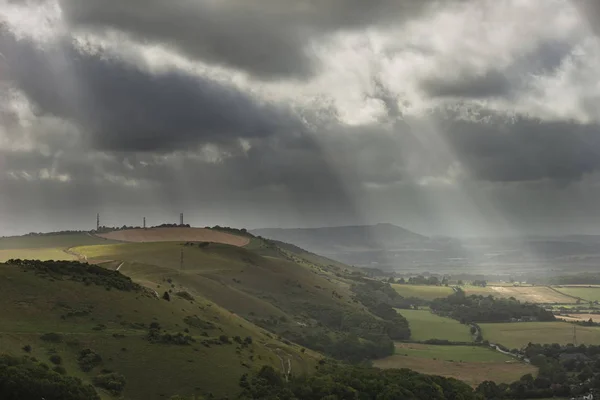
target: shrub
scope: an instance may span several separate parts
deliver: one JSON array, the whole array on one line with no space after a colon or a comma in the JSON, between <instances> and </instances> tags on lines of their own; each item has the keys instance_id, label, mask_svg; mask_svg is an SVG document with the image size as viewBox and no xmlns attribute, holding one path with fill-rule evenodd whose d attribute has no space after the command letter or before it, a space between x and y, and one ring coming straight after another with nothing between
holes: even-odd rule
<instances>
[{"instance_id":1,"label":"shrub","mask_svg":"<svg viewBox=\"0 0 600 400\"><path fill-rule=\"evenodd\" d=\"M170 301L170 297L169 293L165 291L162 297L164 300L169 301Z\"/></svg>"},{"instance_id":2,"label":"shrub","mask_svg":"<svg viewBox=\"0 0 600 400\"><path fill-rule=\"evenodd\" d=\"M80 352L78 359L78 363L82 371L87 372L91 371L95 367L101 364L102 360L101 356L90 349L85 349Z\"/></svg>"},{"instance_id":3,"label":"shrub","mask_svg":"<svg viewBox=\"0 0 600 400\"><path fill-rule=\"evenodd\" d=\"M32 351L32 347L30 345L26 345L22 347L22 350L28 353L30 353Z\"/></svg>"},{"instance_id":4,"label":"shrub","mask_svg":"<svg viewBox=\"0 0 600 400\"><path fill-rule=\"evenodd\" d=\"M57 373L61 375L66 375L67 371L66 370L63 366L57 365L52 369L52 370Z\"/></svg>"},{"instance_id":5,"label":"shrub","mask_svg":"<svg viewBox=\"0 0 600 400\"><path fill-rule=\"evenodd\" d=\"M49 359L53 364L58 365L62 364L62 359L60 355L55 355L57 354L50 356Z\"/></svg>"},{"instance_id":6,"label":"shrub","mask_svg":"<svg viewBox=\"0 0 600 400\"><path fill-rule=\"evenodd\" d=\"M231 343L228 336L224 335L220 335L219 338L220 342L226 344L227 344Z\"/></svg>"},{"instance_id":7,"label":"shrub","mask_svg":"<svg viewBox=\"0 0 600 400\"><path fill-rule=\"evenodd\" d=\"M46 333L41 336L40 339L49 342L56 343L60 343L64 340L63 339L62 335L55 333Z\"/></svg>"},{"instance_id":8,"label":"shrub","mask_svg":"<svg viewBox=\"0 0 600 400\"><path fill-rule=\"evenodd\" d=\"M112 372L114 373L109 373L101 374L93 378L93 382L95 386L108 390L111 394L116 396L122 393L126 384L126 380L124 376L120 374Z\"/></svg>"}]
</instances>

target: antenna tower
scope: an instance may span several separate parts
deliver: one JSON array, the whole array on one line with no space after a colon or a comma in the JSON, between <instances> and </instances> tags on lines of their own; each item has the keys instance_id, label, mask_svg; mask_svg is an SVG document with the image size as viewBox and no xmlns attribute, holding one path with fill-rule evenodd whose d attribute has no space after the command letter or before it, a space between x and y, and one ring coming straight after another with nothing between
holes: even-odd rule
<instances>
[{"instance_id":1,"label":"antenna tower","mask_svg":"<svg viewBox=\"0 0 600 400\"><path fill-rule=\"evenodd\" d=\"M146 229L146 217L143 217L143 228Z\"/></svg>"},{"instance_id":2,"label":"antenna tower","mask_svg":"<svg viewBox=\"0 0 600 400\"><path fill-rule=\"evenodd\" d=\"M97 213L97 225L96 230L99 231L100 225L100 220L99 213Z\"/></svg>"},{"instance_id":3,"label":"antenna tower","mask_svg":"<svg viewBox=\"0 0 600 400\"><path fill-rule=\"evenodd\" d=\"M183 217L183 213L180 213L180 226L183 226L184 222L182 221L184 221Z\"/></svg>"}]
</instances>

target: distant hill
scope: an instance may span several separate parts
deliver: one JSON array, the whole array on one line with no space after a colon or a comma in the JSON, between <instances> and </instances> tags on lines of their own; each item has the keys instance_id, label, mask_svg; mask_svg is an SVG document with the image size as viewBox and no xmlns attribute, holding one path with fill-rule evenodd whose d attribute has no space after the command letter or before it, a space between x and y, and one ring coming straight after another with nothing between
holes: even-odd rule
<instances>
[{"instance_id":1,"label":"distant hill","mask_svg":"<svg viewBox=\"0 0 600 400\"><path fill-rule=\"evenodd\" d=\"M448 239L434 239L388 223L383 223L375 225L349 226L299 229L261 229L250 231L254 235L293 244L312 252L346 264L392 271L404 270L408 267L428 266L433 264L437 265L451 259L464 257L464 251L458 242Z\"/></svg>"},{"instance_id":2,"label":"distant hill","mask_svg":"<svg viewBox=\"0 0 600 400\"><path fill-rule=\"evenodd\" d=\"M315 251L312 249L330 250L334 248L365 249L365 248L376 249L392 248L396 246L403 248L408 244L426 243L429 238L392 224L384 223L375 225L349 226L315 228L297 229L261 229L250 231L255 235L290 243Z\"/></svg>"}]
</instances>

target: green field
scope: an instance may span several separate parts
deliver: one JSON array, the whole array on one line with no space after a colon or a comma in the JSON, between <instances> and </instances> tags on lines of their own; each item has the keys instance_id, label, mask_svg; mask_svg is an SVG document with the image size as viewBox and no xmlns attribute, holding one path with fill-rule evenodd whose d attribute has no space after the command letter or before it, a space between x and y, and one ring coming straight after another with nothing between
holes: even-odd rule
<instances>
[{"instance_id":1,"label":"green field","mask_svg":"<svg viewBox=\"0 0 600 400\"><path fill-rule=\"evenodd\" d=\"M589 287L561 286L559 287L555 287L556 290L569 296L580 298L585 301L600 301L600 287Z\"/></svg>"},{"instance_id":2,"label":"green field","mask_svg":"<svg viewBox=\"0 0 600 400\"><path fill-rule=\"evenodd\" d=\"M479 324L482 330L483 338L493 343L497 343L510 348L521 348L530 342L546 344L557 343L564 345L573 342L574 325L566 322L526 322L520 323L516 323L495 323ZM576 326L577 344L592 344L596 345L600 344L600 327L594 327Z\"/></svg>"},{"instance_id":3,"label":"green field","mask_svg":"<svg viewBox=\"0 0 600 400\"><path fill-rule=\"evenodd\" d=\"M415 297L427 300L433 300L437 298L446 297L452 294L453 290L451 287L441 286L419 285L401 284L392 284L392 286L401 296L406 297Z\"/></svg>"},{"instance_id":4,"label":"green field","mask_svg":"<svg viewBox=\"0 0 600 400\"><path fill-rule=\"evenodd\" d=\"M483 381L490 380L499 383L508 383L517 380L522 376L529 373L534 375L538 372L535 367L517 361L510 357L484 347L476 346L441 346L406 343L396 343L396 355L375 361L374 366L381 368L409 368L419 372L456 378L464 381L473 386L477 385Z\"/></svg>"},{"instance_id":5,"label":"green field","mask_svg":"<svg viewBox=\"0 0 600 400\"><path fill-rule=\"evenodd\" d=\"M52 260L77 260L76 256L66 253L63 249L57 248L35 248L31 249L13 249L0 250L0 262L5 262L11 259L34 259L43 261Z\"/></svg>"},{"instance_id":6,"label":"green field","mask_svg":"<svg viewBox=\"0 0 600 400\"><path fill-rule=\"evenodd\" d=\"M442 339L459 342L468 342L472 341L468 326L464 325L453 319L438 316L427 310L396 310L408 320L411 331L411 340L424 341L430 339Z\"/></svg>"}]
</instances>

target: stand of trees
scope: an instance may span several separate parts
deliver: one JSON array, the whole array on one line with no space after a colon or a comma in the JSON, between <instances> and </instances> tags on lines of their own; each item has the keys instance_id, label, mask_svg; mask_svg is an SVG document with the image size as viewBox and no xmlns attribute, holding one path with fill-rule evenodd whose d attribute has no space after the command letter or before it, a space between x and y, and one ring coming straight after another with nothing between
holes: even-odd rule
<instances>
[{"instance_id":1,"label":"stand of trees","mask_svg":"<svg viewBox=\"0 0 600 400\"><path fill-rule=\"evenodd\" d=\"M93 264L82 263L75 261L50 261L28 260L12 259L7 261L7 264L16 266L28 270L32 270L37 274L58 280L67 279L72 281L81 282L87 285L93 284L124 291L136 291L141 290L141 286L135 283L128 277L116 271L112 271Z\"/></svg>"},{"instance_id":2,"label":"stand of trees","mask_svg":"<svg viewBox=\"0 0 600 400\"><path fill-rule=\"evenodd\" d=\"M503 384L498 385L492 382L484 382L477 388L477 392L481 394L487 399L520 398L524 399L558 397L581 396L590 392L600 390L600 346L591 345L587 346L583 345L575 346L571 344L564 346L557 344L534 344L530 343L522 353L530 360L531 364L539 368L538 376L534 378L531 374L523 376L520 380L509 385Z\"/></svg>"},{"instance_id":3,"label":"stand of trees","mask_svg":"<svg viewBox=\"0 0 600 400\"><path fill-rule=\"evenodd\" d=\"M407 369L395 370L380 370L375 368L337 365L330 365L326 364L319 366L315 374L308 377L296 377L286 380L271 367L263 367L258 374L250 378L246 375L242 376L240 384L243 390L242 399L314 400L331 399L412 399L435 400L453 399L460 400L472 400L480 398L468 385L455 379L424 375Z\"/></svg>"},{"instance_id":4,"label":"stand of trees","mask_svg":"<svg viewBox=\"0 0 600 400\"><path fill-rule=\"evenodd\" d=\"M505 299L497 299L490 296L485 297L478 295L466 296L463 290L458 289L455 293L445 298L436 299L430 303L431 309L438 314L456 319L463 323L482 322L507 322L514 319L519 320L554 321L555 317L552 313L537 305L529 303L521 303L513 298Z\"/></svg>"},{"instance_id":5,"label":"stand of trees","mask_svg":"<svg viewBox=\"0 0 600 400\"><path fill-rule=\"evenodd\" d=\"M0 355L0 399L5 400L101 400L92 386L84 384L80 379L62 375L51 370L46 364L40 363L28 357L19 358L6 355Z\"/></svg>"}]
</instances>

